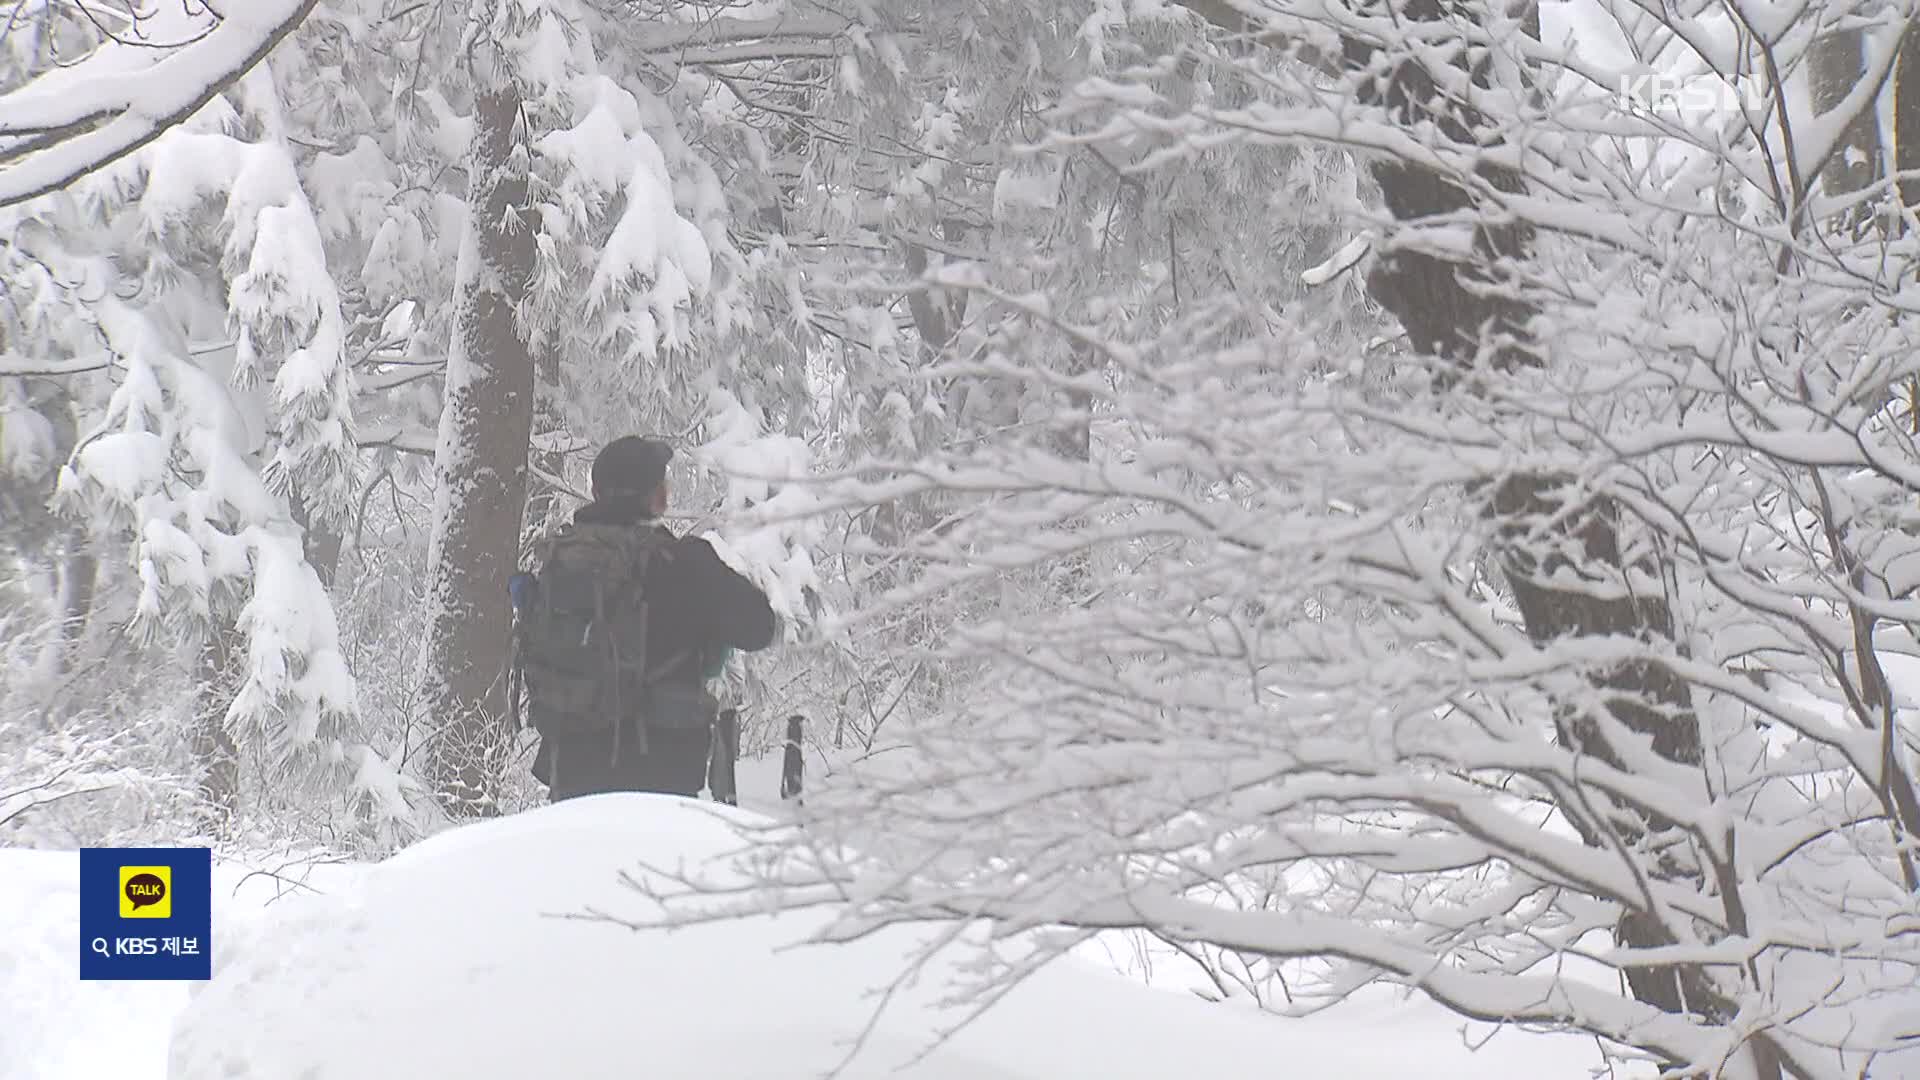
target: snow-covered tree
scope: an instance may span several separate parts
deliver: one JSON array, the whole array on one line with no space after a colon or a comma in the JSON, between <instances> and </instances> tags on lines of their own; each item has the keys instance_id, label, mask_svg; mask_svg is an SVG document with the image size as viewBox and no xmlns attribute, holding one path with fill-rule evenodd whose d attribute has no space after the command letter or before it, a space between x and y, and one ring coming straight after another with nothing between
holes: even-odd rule
<instances>
[{"instance_id":1,"label":"snow-covered tree","mask_svg":"<svg viewBox=\"0 0 1920 1080\"><path fill-rule=\"evenodd\" d=\"M1365 164L1380 204L1347 207L1356 273L1406 332L1410 351L1386 380L1356 379L1355 344L1311 308L1222 341L1204 312L1075 329L1112 375L1071 385L1125 434L1089 461L1009 431L914 462L880 462L859 499L967 492L977 505L903 545L921 572L875 619L929 595L995 590L1008 576L1070 565L1091 576L1077 602L957 612L952 651L994 671L891 752L808 794L802 844L765 868L788 902L835 906L835 938L899 920L991 918L1005 936L1066 928L1038 953L1009 948L982 978L999 987L1057 948L1116 927L1155 933L1280 1012L1311 1012L1378 980L1412 986L1475 1021L1582 1032L1679 1075L1837 1077L1908 1068L1917 962L1907 930L1920 912L1910 847L1920 820L1912 775L1919 453L1900 390L1915 372L1911 229L1858 230L1849 205L1894 222L1909 212L1891 180L1822 186L1858 116L1881 100L1910 12L1855 23L1847 5L1790 13L1735 2L1709 17L1630 5L1578 12L1576 25L1492 3L1190 5L1223 34L1176 42L1078 90L1095 137L1143 147L1136 175L1276 144L1339 147ZM1798 79L1813 46L1837 23L1862 28L1860 77L1833 107L1814 115ZM947 271L938 284L1042 323L1069 323L1047 295L978 265ZM1006 341L981 362L1042 393L1067 387L1056 367ZM1648 73L1727 84L1723 94L1630 96ZM1261 88L1236 100L1184 94L1166 71Z\"/></svg>"},{"instance_id":2,"label":"snow-covered tree","mask_svg":"<svg viewBox=\"0 0 1920 1080\"><path fill-rule=\"evenodd\" d=\"M379 710L368 716L342 683L311 708L355 724L456 806L491 805L499 793L506 621L503 581L521 547L529 418L540 397L547 495L580 488L588 451L632 429L687 435L708 479L770 459L791 472L805 456L767 417L804 414L804 380L775 374L757 350L756 270L731 240L729 200L708 156L677 131L685 94L638 79L604 12L569 3L413 5L376 0L333 0L283 12L290 45L226 77L206 55L207 98L123 156L90 164L87 176L8 212L9 310L3 375L9 499L40 513L60 458L72 455L64 503L134 528L136 565L149 564L142 617L201 644L196 736L212 801L231 806L256 757L272 773L301 757L311 719L285 720L244 669L271 656L249 646L262 560L201 557L205 574L152 558L150 515L168 516L177 502L149 499L155 484L210 485L207 462L136 477L109 467L123 427L168 441L208 426L235 452L217 483L252 485L247 521L273 519L319 585L333 587L349 552L343 595L389 605L382 613L351 611L352 642L330 644L332 608L317 596L284 606L288 620L311 619L320 653L366 649L368 639L425 644L409 678L373 664ZM95 7L33 5L11 25L8 84L32 79L7 101L46 107L64 89L111 96L129 72L180 71L176 58L270 14L146 6L97 22ZM805 615L804 525L725 529L730 554L768 582L790 615ZM779 494L749 476L725 491L697 484L694 506L765 504ZM9 539L58 550L57 529L38 540L16 526ZM14 150L57 156L66 147L15 141ZM393 595L429 594L393 619ZM146 366L131 365L117 348L146 348ZM378 773L344 774L346 792ZM308 804L317 790L278 791ZM172 526L211 543L175 514Z\"/></svg>"},{"instance_id":3,"label":"snow-covered tree","mask_svg":"<svg viewBox=\"0 0 1920 1080\"><path fill-rule=\"evenodd\" d=\"M673 79L705 144L722 148L727 190L740 206L735 231L757 272L762 341L805 355L812 411L779 416L790 433L804 433L824 469L882 456L908 469L916 457L1014 428L1089 453L1092 399L1068 383L1107 377L1074 332L1209 307L1221 321L1216 336L1247 332L1306 296L1297 275L1343 241L1313 209L1353 179L1338 155L1286 147L1193 159L1148 178L1134 168L1146 153L1057 114L1080 79L1121 70L1194 29L1178 11L1127 16L1093 2L1044 8L982 1L978 4L761 6L750 13L716 5L604 5L631 16L624 42L640 76ZM833 714L832 733L871 728L910 695L921 705L967 684L966 675L881 644L936 643L952 603L997 604L1000 590L897 611L891 623L790 653L779 676L777 720L794 707ZM857 511L827 561L829 607L857 606L902 580L909 568L890 552L905 536L962 511L967 500L946 492L923 492ZM1062 327L937 283L945 265L972 265L1010 291L1044 296ZM1063 374L1060 385L1028 384L971 363L1012 343L1026 363L1045 363ZM1353 289L1315 299L1342 314L1341 333L1357 332ZM743 371L767 403L793 400L792 389ZM1071 577L1056 576L1039 589L1075 591ZM1200 93L1247 94L1245 82ZM1243 199L1263 207L1251 229ZM1189 76L1164 71L1162 78L1193 87Z\"/></svg>"},{"instance_id":4,"label":"snow-covered tree","mask_svg":"<svg viewBox=\"0 0 1920 1080\"><path fill-rule=\"evenodd\" d=\"M407 817L402 784L388 758L370 747L338 647L330 602L306 558L307 528L339 521L353 502L357 470L345 308L328 262L327 238L307 193L284 103L265 64L221 85L190 118L69 187L6 211L8 344L0 375L62 388L55 396L75 434L64 441L59 500L72 515L126 531L141 584L134 628L199 647L204 671L194 727L208 800L231 810L243 754L263 768L262 787L311 797L334 792L364 824L389 830ZM167 41L109 39L75 66L40 74L17 94L54 92L49 80L98 89L118 70L179 53ZM143 35L181 28L143 14L136 27ZM9 417L8 432L23 431L24 419Z\"/></svg>"},{"instance_id":5,"label":"snow-covered tree","mask_svg":"<svg viewBox=\"0 0 1920 1080\"><path fill-rule=\"evenodd\" d=\"M419 671L435 787L458 813L496 809L510 736L504 725L508 619L503 583L521 550L536 399L546 401L541 456L560 458L544 483L578 490L588 455L566 456L635 430L697 437L692 460L724 473L773 456L784 473L805 457L767 423L754 381L781 382L756 363L749 298L753 270L728 234L730 207L712 163L680 134L675 88L656 94L631 76L617 19L583 4L517 2L473 5L462 37L474 59L449 77L472 102L466 219L450 332L449 362L438 449L427 633ZM793 528L736 532L728 548L786 599L804 588L810 569ZM748 476L732 486L720 508L771 499Z\"/></svg>"},{"instance_id":6,"label":"snow-covered tree","mask_svg":"<svg viewBox=\"0 0 1920 1080\"><path fill-rule=\"evenodd\" d=\"M177 0L20 0L9 5L0 48L0 76L17 67L36 76L16 89L0 78L0 146L0 207L21 203L55 191L140 149L202 109L259 63L302 22L318 0L247 0L243 3L182 3Z\"/></svg>"}]
</instances>

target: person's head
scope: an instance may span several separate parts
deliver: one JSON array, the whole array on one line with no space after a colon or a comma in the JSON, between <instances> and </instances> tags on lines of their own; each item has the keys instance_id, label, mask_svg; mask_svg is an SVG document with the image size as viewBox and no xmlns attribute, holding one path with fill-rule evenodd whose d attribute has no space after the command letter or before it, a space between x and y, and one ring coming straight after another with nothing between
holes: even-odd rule
<instances>
[{"instance_id":1,"label":"person's head","mask_svg":"<svg viewBox=\"0 0 1920 1080\"><path fill-rule=\"evenodd\" d=\"M651 517L663 514L667 508L668 490L666 479L668 465L674 455L673 449L663 441L635 436L624 436L606 445L594 460L591 473L593 496L597 502L639 503Z\"/></svg>"}]
</instances>

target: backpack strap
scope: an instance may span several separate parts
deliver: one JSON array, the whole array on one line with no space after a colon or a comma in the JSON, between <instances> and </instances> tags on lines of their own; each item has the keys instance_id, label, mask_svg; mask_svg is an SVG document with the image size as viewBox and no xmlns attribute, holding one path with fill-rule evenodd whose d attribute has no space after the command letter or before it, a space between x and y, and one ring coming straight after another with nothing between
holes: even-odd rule
<instances>
[{"instance_id":1,"label":"backpack strap","mask_svg":"<svg viewBox=\"0 0 1920 1080\"><path fill-rule=\"evenodd\" d=\"M637 628L633 651L638 666L639 684L636 688L643 705L647 690L656 681L648 676L647 665L649 611L646 579L652 567L652 557L656 550L672 541L671 535L663 537L652 531L637 533L631 546L623 595L616 598L617 607L624 607L627 599L637 590L638 598L634 606L634 624ZM623 681L618 675L622 668L622 644L609 623L612 657L616 673L614 681L615 739L614 757L618 761L627 718L624 703L620 697L620 687ZM634 726L635 751L644 757L649 751L650 745L645 717L639 717Z\"/></svg>"},{"instance_id":2,"label":"backpack strap","mask_svg":"<svg viewBox=\"0 0 1920 1080\"><path fill-rule=\"evenodd\" d=\"M678 652L659 664L643 670L641 687L649 688L664 681L666 676L673 673L690 661L698 659L700 649L696 646ZM644 587L644 575L651 567L652 556L663 551L668 551L664 558L671 561L670 548L679 538L663 527L659 527L663 535L653 539L642 549L642 583ZM642 616L642 627L646 625L647 600L643 589L640 609ZM646 665L647 657L643 652L642 663Z\"/></svg>"}]
</instances>

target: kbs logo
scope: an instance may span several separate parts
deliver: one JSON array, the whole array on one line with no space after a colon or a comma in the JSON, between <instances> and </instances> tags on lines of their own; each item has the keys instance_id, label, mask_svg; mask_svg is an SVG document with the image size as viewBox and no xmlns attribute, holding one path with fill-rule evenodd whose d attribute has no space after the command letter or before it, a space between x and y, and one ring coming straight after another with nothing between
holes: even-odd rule
<instances>
[{"instance_id":1,"label":"kbs logo","mask_svg":"<svg viewBox=\"0 0 1920 1080\"><path fill-rule=\"evenodd\" d=\"M203 981L211 978L212 924L211 850L204 847L155 847L151 848L83 848L80 853L78 967L81 980L134 980Z\"/></svg>"},{"instance_id":2,"label":"kbs logo","mask_svg":"<svg viewBox=\"0 0 1920 1080\"><path fill-rule=\"evenodd\" d=\"M1619 79L1614 101L1618 108L1637 115L1692 119L1766 114L1773 108L1774 96L1770 85L1757 77L1704 74L1685 75L1644 70Z\"/></svg>"},{"instance_id":3,"label":"kbs logo","mask_svg":"<svg viewBox=\"0 0 1920 1080\"><path fill-rule=\"evenodd\" d=\"M172 915L171 889L172 870L171 866L122 866L119 871L120 896L119 901L119 913L122 918L146 918L169 919Z\"/></svg>"}]
</instances>

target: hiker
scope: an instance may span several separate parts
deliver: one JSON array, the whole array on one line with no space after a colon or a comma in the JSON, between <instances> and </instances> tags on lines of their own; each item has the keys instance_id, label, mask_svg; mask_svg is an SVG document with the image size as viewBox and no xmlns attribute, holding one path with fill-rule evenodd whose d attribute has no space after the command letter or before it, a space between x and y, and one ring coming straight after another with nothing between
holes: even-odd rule
<instances>
[{"instance_id":1,"label":"hiker","mask_svg":"<svg viewBox=\"0 0 1920 1080\"><path fill-rule=\"evenodd\" d=\"M516 669L523 684L528 718L541 736L532 771L554 801L617 790L697 796L705 782L719 704L705 688L732 649L759 651L775 638L776 618L763 591L726 565L704 538L676 536L658 520L668 505L667 467L674 450L659 441L627 435L604 446L591 468L592 499L545 545L535 573L519 575L511 586L515 601Z\"/></svg>"}]
</instances>

